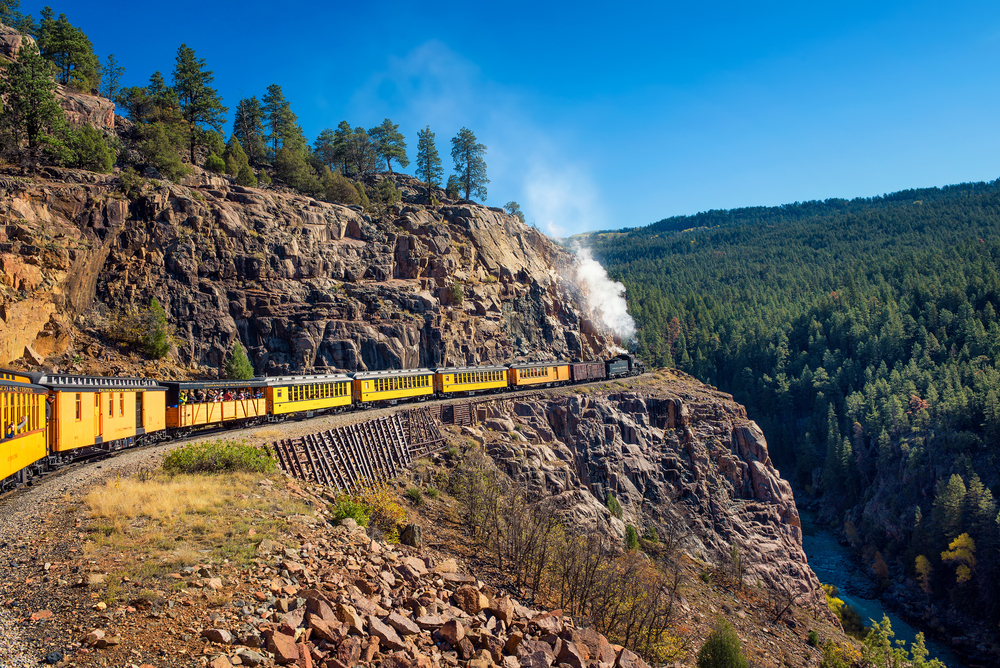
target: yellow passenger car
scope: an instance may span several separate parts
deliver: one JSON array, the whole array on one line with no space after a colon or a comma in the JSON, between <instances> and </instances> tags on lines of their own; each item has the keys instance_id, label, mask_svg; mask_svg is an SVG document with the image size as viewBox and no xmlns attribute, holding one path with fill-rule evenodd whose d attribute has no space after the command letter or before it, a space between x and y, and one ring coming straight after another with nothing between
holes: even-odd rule
<instances>
[{"instance_id":1,"label":"yellow passenger car","mask_svg":"<svg viewBox=\"0 0 1000 668\"><path fill-rule=\"evenodd\" d=\"M32 384L32 378L19 373L0 370L0 486L4 487L24 481L40 463L44 463L48 453L45 416L47 391L44 387Z\"/></svg>"},{"instance_id":2,"label":"yellow passenger car","mask_svg":"<svg viewBox=\"0 0 1000 668\"><path fill-rule=\"evenodd\" d=\"M569 382L570 378L570 364L554 362L516 364L510 365L510 384L517 387L542 385L547 386Z\"/></svg>"},{"instance_id":3,"label":"yellow passenger car","mask_svg":"<svg viewBox=\"0 0 1000 668\"><path fill-rule=\"evenodd\" d=\"M444 395L464 392L472 394L479 392L495 391L505 389L508 385L508 372L507 367L493 366L485 367L463 367L441 368L435 369L435 393Z\"/></svg>"},{"instance_id":4,"label":"yellow passenger car","mask_svg":"<svg viewBox=\"0 0 1000 668\"><path fill-rule=\"evenodd\" d=\"M434 395L434 372L429 369L363 372L352 374L354 401L360 405L376 402L396 403L399 399L419 398Z\"/></svg>"},{"instance_id":5,"label":"yellow passenger car","mask_svg":"<svg viewBox=\"0 0 1000 668\"><path fill-rule=\"evenodd\" d=\"M315 413L351 405L352 401L351 377L343 374L326 374L328 375L271 377L266 379L269 414L276 416L305 412L307 417Z\"/></svg>"},{"instance_id":6,"label":"yellow passenger car","mask_svg":"<svg viewBox=\"0 0 1000 668\"><path fill-rule=\"evenodd\" d=\"M262 379L246 380L197 381L191 382L162 382L166 389L166 427L171 430L220 425L225 423L263 418L267 416L266 382Z\"/></svg>"},{"instance_id":7,"label":"yellow passenger car","mask_svg":"<svg viewBox=\"0 0 1000 668\"><path fill-rule=\"evenodd\" d=\"M135 444L136 440L164 429L164 388L152 379L80 376L56 374L33 374L36 383L47 388L53 398L49 423L49 442L52 453L71 458L80 449L118 450Z\"/></svg>"}]
</instances>

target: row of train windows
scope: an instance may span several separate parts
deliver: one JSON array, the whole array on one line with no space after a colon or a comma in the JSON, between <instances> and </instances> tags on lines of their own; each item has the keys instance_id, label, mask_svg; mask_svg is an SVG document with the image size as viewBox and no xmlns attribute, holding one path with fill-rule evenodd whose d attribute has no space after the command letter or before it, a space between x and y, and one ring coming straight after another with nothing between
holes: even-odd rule
<instances>
[{"instance_id":1,"label":"row of train windows","mask_svg":"<svg viewBox=\"0 0 1000 668\"><path fill-rule=\"evenodd\" d=\"M82 421L83 413L83 393L75 393L75 417L76 421ZM118 416L122 418L125 414L125 393L118 393ZM109 393L108 412L108 417L113 419L115 404L115 393ZM101 412L101 393L94 393L94 413L96 417Z\"/></svg>"},{"instance_id":2,"label":"row of train windows","mask_svg":"<svg viewBox=\"0 0 1000 668\"><path fill-rule=\"evenodd\" d=\"M519 375L524 378L541 377L545 377L549 375L550 367L540 367L536 368L522 369Z\"/></svg>"},{"instance_id":3,"label":"row of train windows","mask_svg":"<svg viewBox=\"0 0 1000 668\"><path fill-rule=\"evenodd\" d=\"M431 380L431 376L408 376L403 377L379 378L375 379L375 391L385 391L400 390L430 387Z\"/></svg>"},{"instance_id":4,"label":"row of train windows","mask_svg":"<svg viewBox=\"0 0 1000 668\"><path fill-rule=\"evenodd\" d=\"M318 399L347 396L350 394L350 382L338 382L340 383L316 384L310 384L290 387L289 394L290 400L295 401Z\"/></svg>"},{"instance_id":5,"label":"row of train windows","mask_svg":"<svg viewBox=\"0 0 1000 668\"><path fill-rule=\"evenodd\" d=\"M504 380L502 369L497 371L475 372L459 373L455 375L455 382L459 384L479 383L490 382L498 382Z\"/></svg>"},{"instance_id":6,"label":"row of train windows","mask_svg":"<svg viewBox=\"0 0 1000 668\"><path fill-rule=\"evenodd\" d=\"M19 434L41 428L41 412L40 405L45 396L26 393L16 393L0 392L0 438L13 434Z\"/></svg>"}]
</instances>

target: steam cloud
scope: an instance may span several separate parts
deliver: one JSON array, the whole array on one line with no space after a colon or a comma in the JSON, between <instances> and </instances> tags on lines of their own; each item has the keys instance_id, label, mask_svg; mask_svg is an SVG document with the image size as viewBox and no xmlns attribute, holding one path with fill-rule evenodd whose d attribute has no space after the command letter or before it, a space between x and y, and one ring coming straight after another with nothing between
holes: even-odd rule
<instances>
[{"instance_id":1,"label":"steam cloud","mask_svg":"<svg viewBox=\"0 0 1000 668\"><path fill-rule=\"evenodd\" d=\"M605 326L617 334L624 343L634 339L636 332L636 323L627 311L627 303L625 297L626 288L622 283L611 280L602 265L592 257L590 249L579 245L573 249L579 261L576 271L576 283L582 290L587 307Z\"/></svg>"}]
</instances>

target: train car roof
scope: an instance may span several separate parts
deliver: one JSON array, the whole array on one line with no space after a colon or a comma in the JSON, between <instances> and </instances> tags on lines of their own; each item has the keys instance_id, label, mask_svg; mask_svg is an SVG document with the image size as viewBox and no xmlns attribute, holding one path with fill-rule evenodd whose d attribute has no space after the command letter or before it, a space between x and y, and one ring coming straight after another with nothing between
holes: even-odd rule
<instances>
[{"instance_id":1,"label":"train car roof","mask_svg":"<svg viewBox=\"0 0 1000 668\"><path fill-rule=\"evenodd\" d=\"M149 378L102 376L89 376L32 372L30 375L34 383L54 390L79 391L120 390L127 389L131 390L160 391L166 390L158 381Z\"/></svg>"},{"instance_id":2,"label":"train car roof","mask_svg":"<svg viewBox=\"0 0 1000 668\"><path fill-rule=\"evenodd\" d=\"M479 366L457 367L439 367L432 370L436 373L461 373L468 372L491 371L497 370L506 371L509 369L505 366Z\"/></svg>"},{"instance_id":3,"label":"train car roof","mask_svg":"<svg viewBox=\"0 0 1000 668\"><path fill-rule=\"evenodd\" d=\"M508 366L512 369L520 369L544 367L557 366L567 366L572 363L566 362L562 362L553 360L553 361L542 362L516 363Z\"/></svg>"},{"instance_id":4,"label":"train car roof","mask_svg":"<svg viewBox=\"0 0 1000 668\"><path fill-rule=\"evenodd\" d=\"M192 381L161 381L161 384L173 390L221 389L253 387L263 387L267 385L266 379L261 377L247 380L214 380Z\"/></svg>"},{"instance_id":5,"label":"train car roof","mask_svg":"<svg viewBox=\"0 0 1000 668\"><path fill-rule=\"evenodd\" d=\"M266 384L270 386L292 384L306 384L351 381L351 376L344 374L324 374L322 375L300 375L282 376L266 377Z\"/></svg>"},{"instance_id":6,"label":"train car roof","mask_svg":"<svg viewBox=\"0 0 1000 668\"><path fill-rule=\"evenodd\" d=\"M7 381L32 384L33 380L30 372L23 372L5 369L0 369L0 381Z\"/></svg>"},{"instance_id":7,"label":"train car roof","mask_svg":"<svg viewBox=\"0 0 1000 668\"><path fill-rule=\"evenodd\" d=\"M362 372L351 374L351 378L362 380L374 379L387 377L410 376L416 376L429 375L435 372L428 368L421 368L419 369L393 370L389 370Z\"/></svg>"},{"instance_id":8,"label":"train car roof","mask_svg":"<svg viewBox=\"0 0 1000 668\"><path fill-rule=\"evenodd\" d=\"M10 370L0 369L0 387L17 388L22 391L25 388L43 392L47 390L33 381L29 374Z\"/></svg>"}]
</instances>

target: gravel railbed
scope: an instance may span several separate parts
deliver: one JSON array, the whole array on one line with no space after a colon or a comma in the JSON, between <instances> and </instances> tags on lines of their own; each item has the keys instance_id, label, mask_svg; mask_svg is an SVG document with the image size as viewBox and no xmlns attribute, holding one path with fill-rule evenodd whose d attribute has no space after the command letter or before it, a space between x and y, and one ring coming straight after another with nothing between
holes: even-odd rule
<instances>
[{"instance_id":1,"label":"gravel railbed","mask_svg":"<svg viewBox=\"0 0 1000 668\"><path fill-rule=\"evenodd\" d=\"M68 498L80 498L91 488L114 476L131 476L143 470L157 470L165 453L185 444L220 438L244 438L257 445L319 432L392 414L397 411L437 404L469 402L469 396L446 400L394 406L268 424L244 429L215 431L184 440L148 446L139 449L123 451L103 460L75 464L49 474L32 486L17 490L0 498L0 575L4 575L11 563L10 545L24 542L27 533L44 518L66 506ZM23 618L4 605L0 605L0 668L36 667L42 659L31 650L29 640L21 633L28 628L22 624ZM501 394L495 398L516 398L528 392Z\"/></svg>"}]
</instances>

